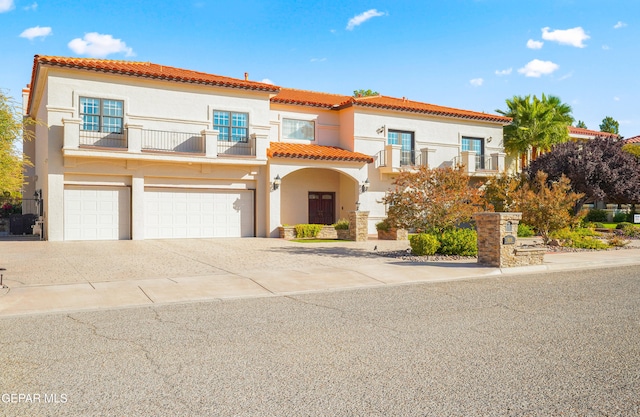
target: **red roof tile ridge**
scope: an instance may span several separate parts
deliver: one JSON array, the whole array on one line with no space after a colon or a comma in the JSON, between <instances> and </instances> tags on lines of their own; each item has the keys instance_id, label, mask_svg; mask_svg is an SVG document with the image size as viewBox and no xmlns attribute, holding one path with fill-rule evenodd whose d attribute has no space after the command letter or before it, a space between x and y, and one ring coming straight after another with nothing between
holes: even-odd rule
<instances>
[{"instance_id":1,"label":"red roof tile ridge","mask_svg":"<svg viewBox=\"0 0 640 417\"><path fill-rule=\"evenodd\" d=\"M34 59L38 62L65 65L78 65L100 70L110 70L127 74L149 76L153 76L175 80L198 82L210 82L216 84L228 84L233 86L249 88L256 88L269 91L278 91L280 87L270 84L230 77L198 71L180 68L162 64L157 64L149 62L92 58L49 56L42 56L36 55ZM149 73L143 74L136 72L137 67ZM122 67L117 68L109 67L114 65Z\"/></svg>"}]
</instances>

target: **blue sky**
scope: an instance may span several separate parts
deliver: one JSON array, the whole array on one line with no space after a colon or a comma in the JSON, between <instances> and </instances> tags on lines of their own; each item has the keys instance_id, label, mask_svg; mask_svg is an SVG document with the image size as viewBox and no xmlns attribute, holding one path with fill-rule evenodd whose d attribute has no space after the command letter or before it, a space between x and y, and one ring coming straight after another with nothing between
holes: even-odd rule
<instances>
[{"instance_id":1,"label":"blue sky","mask_svg":"<svg viewBox=\"0 0 640 417\"><path fill-rule=\"evenodd\" d=\"M239 78L248 72L251 80L271 82L280 86L349 95L356 89L373 89L385 95L494 114L496 109L506 109L505 100L515 95L554 94L573 107L573 116L596 131L605 115L620 121L620 133L626 137L640 135L640 0L556 0L518 1L514 0L382 1L262 1L257 0L205 1L93 0L89 2L29 0L0 0L0 87L17 99L30 78L34 54L146 61Z\"/></svg>"}]
</instances>

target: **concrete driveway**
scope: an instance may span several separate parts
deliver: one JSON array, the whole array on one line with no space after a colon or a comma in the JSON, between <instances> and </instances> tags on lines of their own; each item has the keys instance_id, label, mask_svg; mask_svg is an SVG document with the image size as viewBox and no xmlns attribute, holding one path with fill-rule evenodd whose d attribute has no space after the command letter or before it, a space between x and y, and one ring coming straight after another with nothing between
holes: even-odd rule
<instances>
[{"instance_id":1,"label":"concrete driveway","mask_svg":"<svg viewBox=\"0 0 640 417\"><path fill-rule=\"evenodd\" d=\"M0 241L0 267L4 268L4 288L0 288L0 316L62 311L84 310L218 299L255 297L404 284L410 283L484 277L507 274L591 268L625 265L640 265L640 249L594 252L546 254L544 265L503 269L478 265L475 259L441 262L413 262L395 258L380 256L377 252L409 249L408 241L389 241L301 243L277 239L253 238L198 239L80 242Z\"/></svg>"}]
</instances>

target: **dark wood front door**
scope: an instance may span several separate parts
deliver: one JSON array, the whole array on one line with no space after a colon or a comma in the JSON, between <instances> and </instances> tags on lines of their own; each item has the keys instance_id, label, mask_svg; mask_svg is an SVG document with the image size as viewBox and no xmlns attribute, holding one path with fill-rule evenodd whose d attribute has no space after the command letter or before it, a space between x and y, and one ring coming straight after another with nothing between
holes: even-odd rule
<instances>
[{"instance_id":1,"label":"dark wood front door","mask_svg":"<svg viewBox=\"0 0 640 417\"><path fill-rule=\"evenodd\" d=\"M334 202L335 198L335 193L331 192L309 192L308 200L309 220L309 224L331 224L335 223L335 219L334 214L335 206Z\"/></svg>"}]
</instances>

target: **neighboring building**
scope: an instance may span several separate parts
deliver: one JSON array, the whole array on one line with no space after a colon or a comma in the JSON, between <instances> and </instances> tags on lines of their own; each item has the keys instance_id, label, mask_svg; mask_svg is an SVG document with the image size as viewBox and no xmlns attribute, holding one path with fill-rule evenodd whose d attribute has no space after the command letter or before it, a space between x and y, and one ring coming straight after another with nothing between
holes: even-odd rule
<instances>
[{"instance_id":1,"label":"neighboring building","mask_svg":"<svg viewBox=\"0 0 640 417\"><path fill-rule=\"evenodd\" d=\"M595 139L596 137L617 138L619 137L619 135L611 133L591 130L572 126L569 126L569 135L571 140L578 141L583 141Z\"/></svg>"},{"instance_id":2,"label":"neighboring building","mask_svg":"<svg viewBox=\"0 0 640 417\"><path fill-rule=\"evenodd\" d=\"M398 172L421 165L432 167L463 165L472 177L483 178L506 170L502 142L502 127L510 121L507 117L438 106L386 96L355 98L348 96L289 89L252 81L225 77L142 62L43 56L35 56L30 88L24 91L26 114L42 122L35 127L36 141L24 143L24 151L35 164L28 172L26 196L41 190L44 208L44 234L48 240L138 239L209 237L277 236L280 224L333 223L358 207L369 212L369 232L375 234L375 224L385 217L385 207L381 202Z\"/></svg>"},{"instance_id":3,"label":"neighboring building","mask_svg":"<svg viewBox=\"0 0 640 417\"><path fill-rule=\"evenodd\" d=\"M625 139L625 143L627 144L631 144L640 143L640 136L635 136L627 139Z\"/></svg>"}]
</instances>

